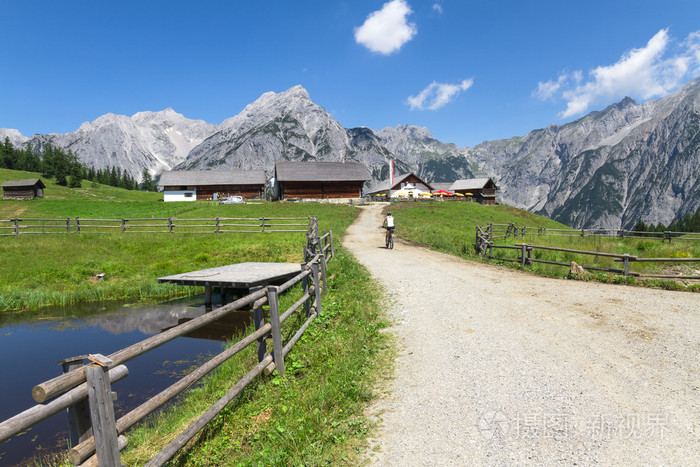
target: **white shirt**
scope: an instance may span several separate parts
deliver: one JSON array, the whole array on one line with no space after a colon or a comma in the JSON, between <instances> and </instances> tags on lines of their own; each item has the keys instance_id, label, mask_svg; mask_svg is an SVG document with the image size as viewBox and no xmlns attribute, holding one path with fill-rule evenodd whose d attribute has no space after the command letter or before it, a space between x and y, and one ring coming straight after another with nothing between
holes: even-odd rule
<instances>
[{"instance_id":1,"label":"white shirt","mask_svg":"<svg viewBox=\"0 0 700 467\"><path fill-rule=\"evenodd\" d=\"M385 221L386 223L386 227L394 227L394 220L393 216L387 216Z\"/></svg>"}]
</instances>

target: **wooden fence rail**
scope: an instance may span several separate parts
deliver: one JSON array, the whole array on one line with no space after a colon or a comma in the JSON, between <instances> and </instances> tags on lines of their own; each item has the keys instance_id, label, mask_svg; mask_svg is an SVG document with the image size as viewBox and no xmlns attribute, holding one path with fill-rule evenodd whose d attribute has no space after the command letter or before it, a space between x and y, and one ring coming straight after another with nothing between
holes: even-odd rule
<instances>
[{"instance_id":1,"label":"wooden fence rail","mask_svg":"<svg viewBox=\"0 0 700 467\"><path fill-rule=\"evenodd\" d=\"M39 404L0 423L0 443L25 431L32 426L67 408L70 418L80 417L75 407L89 400L90 416L82 419L80 432L70 434L72 447L68 452L68 460L77 465L119 465L119 451L128 445L123 433L229 359L254 343L257 345L258 364L244 376L218 401L153 458L147 465L162 465L170 459L252 381L260 372L268 374L276 369L282 375L285 371L284 359L312 322L322 312L321 299L326 287L327 262L335 255L331 231L318 235L318 218L312 217L310 221L301 272L278 286L259 287L247 295L217 309L106 356L95 354L88 356L92 363L84 364L83 357L76 357L63 362L80 362L67 372L32 388L32 395ZM118 419L114 419L111 385L128 375L128 369L123 363L244 307L252 307L256 330L156 395ZM304 309L305 320L287 342L283 342L281 327L299 309ZM302 282L301 296L286 310L280 310L278 297ZM267 351L265 338L272 338L272 352ZM268 307L268 322L265 322L264 305Z\"/></svg>"},{"instance_id":2,"label":"wooden fence rail","mask_svg":"<svg viewBox=\"0 0 700 467\"><path fill-rule=\"evenodd\" d=\"M208 218L130 218L112 219L84 218L76 217L57 219L18 218L0 220L0 236L15 236L27 234L45 234L68 233L84 234L91 233L111 233L115 232L130 233L195 233L199 234L218 233L264 233L287 232L307 232L312 222L313 217L259 218L228 218L224 217Z\"/></svg>"},{"instance_id":3,"label":"wooden fence rail","mask_svg":"<svg viewBox=\"0 0 700 467\"><path fill-rule=\"evenodd\" d=\"M684 276L672 275L643 274L630 271L630 264L635 262L678 263L700 263L700 258L641 258L634 255L581 250L538 245L527 243L516 243L512 245L499 245L494 243L493 239L502 237L494 237L493 232L498 230L492 228L498 224L489 224L484 227L477 226L475 250L477 254L499 261L517 262L522 266L527 266L536 263L540 263L567 267L571 267L571 263L541 259L533 257L533 252L537 250L554 251L579 255L610 258L615 262L623 262L623 268L607 268L581 265L584 269L598 271L615 273L626 277L630 276L642 278L663 278L681 280L700 280L700 275L688 275ZM493 249L510 250L517 250L519 253L517 258L510 258L494 256Z\"/></svg>"},{"instance_id":4,"label":"wooden fence rail","mask_svg":"<svg viewBox=\"0 0 700 467\"><path fill-rule=\"evenodd\" d=\"M618 229L559 229L539 227L519 226L512 224L488 224L485 228L487 233L493 238L523 238L529 235L536 235L539 237L554 236L561 237L587 237L594 236L628 238L641 239L653 239L671 242L674 240L695 241L700 241L700 232L681 232L675 231L653 232L649 232ZM497 229L493 227L503 227ZM499 235L492 235L496 233Z\"/></svg>"}]
</instances>

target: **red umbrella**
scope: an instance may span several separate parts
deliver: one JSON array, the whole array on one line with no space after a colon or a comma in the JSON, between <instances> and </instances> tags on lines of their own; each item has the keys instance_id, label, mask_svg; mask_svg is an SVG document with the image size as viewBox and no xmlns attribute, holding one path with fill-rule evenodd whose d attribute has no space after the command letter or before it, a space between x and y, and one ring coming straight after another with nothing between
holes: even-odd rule
<instances>
[{"instance_id":1,"label":"red umbrella","mask_svg":"<svg viewBox=\"0 0 700 467\"><path fill-rule=\"evenodd\" d=\"M432 193L434 194L432 195L447 196L452 196L453 194L454 193L444 190L440 190Z\"/></svg>"}]
</instances>

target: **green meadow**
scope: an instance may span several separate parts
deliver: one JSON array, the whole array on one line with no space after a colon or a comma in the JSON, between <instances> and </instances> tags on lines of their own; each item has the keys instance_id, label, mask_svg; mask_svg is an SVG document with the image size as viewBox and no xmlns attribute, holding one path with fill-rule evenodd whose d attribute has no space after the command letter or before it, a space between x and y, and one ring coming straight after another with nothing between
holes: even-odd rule
<instances>
[{"instance_id":1,"label":"green meadow","mask_svg":"<svg viewBox=\"0 0 700 467\"><path fill-rule=\"evenodd\" d=\"M395 203L391 208L399 226L397 230L398 235L413 242L427 245L436 250L470 259L489 261L475 254L476 226L484 227L490 223L553 229L569 229L565 225L525 211L507 206L483 206L477 203L451 202L406 203ZM536 229L531 229L525 238L494 239L496 244L505 245L524 243L554 247L606 253L626 254L648 258L700 258L700 242L675 239L670 243L652 239L615 238L599 236L575 236L567 237L551 235L538 236ZM573 261L585 266L615 269L622 269L622 264L604 257L552 251L536 250L532 258L569 263ZM591 280L653 286L671 289L698 291L700 286L671 280L624 278L613 273L593 272L586 279ZM631 263L630 270L644 274L671 274L700 275L700 263ZM531 266L521 267L518 263L494 260L497 263L550 277L568 277L569 269L565 267L536 263ZM494 249L494 257L516 259L519 255L517 250Z\"/></svg>"}]
</instances>

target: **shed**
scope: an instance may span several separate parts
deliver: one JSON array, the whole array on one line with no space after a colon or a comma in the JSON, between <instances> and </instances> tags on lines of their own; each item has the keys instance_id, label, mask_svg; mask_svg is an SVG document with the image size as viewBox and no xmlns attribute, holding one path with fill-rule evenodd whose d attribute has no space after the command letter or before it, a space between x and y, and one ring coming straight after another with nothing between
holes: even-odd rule
<instances>
[{"instance_id":1,"label":"shed","mask_svg":"<svg viewBox=\"0 0 700 467\"><path fill-rule=\"evenodd\" d=\"M26 179L22 180L8 180L1 185L3 189L3 199L16 199L20 200L33 199L36 197L43 197L45 185L40 179Z\"/></svg>"},{"instance_id":2,"label":"shed","mask_svg":"<svg viewBox=\"0 0 700 467\"><path fill-rule=\"evenodd\" d=\"M433 186L421 179L413 173L408 173L394 177L393 183L390 178L380 183L371 190L368 194L372 196L385 196L388 198L397 193L406 193L407 196L417 197L419 193L429 193L433 190Z\"/></svg>"},{"instance_id":3,"label":"shed","mask_svg":"<svg viewBox=\"0 0 700 467\"><path fill-rule=\"evenodd\" d=\"M279 185L279 199L347 199L360 198L362 194L362 188L365 182L371 179L370 174L365 165L359 162L276 162L275 167L275 178Z\"/></svg>"},{"instance_id":4,"label":"shed","mask_svg":"<svg viewBox=\"0 0 700 467\"><path fill-rule=\"evenodd\" d=\"M163 187L164 195L164 201L180 201L215 200L237 195L247 199L262 198L267 180L264 171L202 170L195 171L167 171L162 173L158 185Z\"/></svg>"},{"instance_id":5,"label":"shed","mask_svg":"<svg viewBox=\"0 0 700 467\"><path fill-rule=\"evenodd\" d=\"M477 178L473 179L464 179L455 181L450 188L450 191L462 194L466 196L472 196L478 202L485 205L496 205L496 192L498 188L491 178Z\"/></svg>"}]
</instances>

